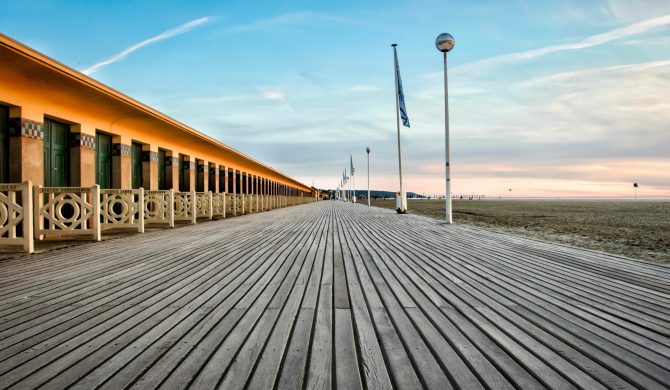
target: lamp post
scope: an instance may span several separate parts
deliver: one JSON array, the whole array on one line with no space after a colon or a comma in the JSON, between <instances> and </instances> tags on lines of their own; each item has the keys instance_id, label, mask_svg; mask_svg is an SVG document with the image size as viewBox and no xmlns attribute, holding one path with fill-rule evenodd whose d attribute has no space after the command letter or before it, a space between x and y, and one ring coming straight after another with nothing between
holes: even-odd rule
<instances>
[{"instance_id":1,"label":"lamp post","mask_svg":"<svg viewBox=\"0 0 670 390\"><path fill-rule=\"evenodd\" d=\"M446 193L445 200L446 198L446 223L451 224L452 222L452 204L450 187L450 155L449 132L448 96L447 58L447 53L453 49L455 42L453 36L447 33L442 33L437 38L435 44L438 50L443 53L444 73L445 114L445 143Z\"/></svg>"},{"instance_id":2,"label":"lamp post","mask_svg":"<svg viewBox=\"0 0 670 390\"><path fill-rule=\"evenodd\" d=\"M367 157L367 200L368 206L369 208L371 204L370 197L370 176L369 165L370 151L371 151L370 147L366 147Z\"/></svg>"}]
</instances>

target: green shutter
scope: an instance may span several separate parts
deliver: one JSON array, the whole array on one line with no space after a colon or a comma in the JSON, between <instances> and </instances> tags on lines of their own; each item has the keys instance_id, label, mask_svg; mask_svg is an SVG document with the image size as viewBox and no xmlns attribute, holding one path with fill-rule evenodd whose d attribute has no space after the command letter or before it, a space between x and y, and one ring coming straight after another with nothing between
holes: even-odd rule
<instances>
[{"instance_id":1,"label":"green shutter","mask_svg":"<svg viewBox=\"0 0 670 390\"><path fill-rule=\"evenodd\" d=\"M186 165L187 163L184 158L184 156L180 156L179 159L179 184L178 182L179 187L179 191L187 191L186 187L185 178L185 170L187 169Z\"/></svg>"},{"instance_id":2,"label":"green shutter","mask_svg":"<svg viewBox=\"0 0 670 390\"><path fill-rule=\"evenodd\" d=\"M159 190L165 190L169 188L167 188L166 169L166 152L163 150L158 150L158 186Z\"/></svg>"},{"instance_id":3,"label":"green shutter","mask_svg":"<svg viewBox=\"0 0 670 390\"><path fill-rule=\"evenodd\" d=\"M44 141L44 151L45 185L59 187L68 185L69 155L69 149L68 145L69 135L69 125L46 119L44 125L45 132Z\"/></svg>"},{"instance_id":4,"label":"green shutter","mask_svg":"<svg viewBox=\"0 0 670 390\"><path fill-rule=\"evenodd\" d=\"M0 105L0 182L4 183L9 182L9 141L10 143L9 134L9 108Z\"/></svg>"},{"instance_id":5,"label":"green shutter","mask_svg":"<svg viewBox=\"0 0 670 390\"><path fill-rule=\"evenodd\" d=\"M132 188L135 189L142 187L142 162L141 160L142 148L141 144L136 143L132 143L131 150L131 161L132 183Z\"/></svg>"},{"instance_id":6,"label":"green shutter","mask_svg":"<svg viewBox=\"0 0 670 390\"><path fill-rule=\"evenodd\" d=\"M96 182L102 189L111 188L112 164L112 138L108 135L97 133L96 136Z\"/></svg>"}]
</instances>

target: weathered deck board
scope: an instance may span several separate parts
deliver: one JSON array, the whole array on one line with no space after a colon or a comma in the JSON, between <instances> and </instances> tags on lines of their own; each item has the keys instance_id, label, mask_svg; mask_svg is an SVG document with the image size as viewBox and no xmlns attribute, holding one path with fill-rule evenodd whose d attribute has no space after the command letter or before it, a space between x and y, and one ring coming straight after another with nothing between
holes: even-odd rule
<instances>
[{"instance_id":1,"label":"weathered deck board","mask_svg":"<svg viewBox=\"0 0 670 390\"><path fill-rule=\"evenodd\" d=\"M283 388L456 389L555 388L667 388L670 384L670 268L595 252L457 225L447 226L433 219L337 202L323 202L62 249L0 261L0 388L198 388Z\"/></svg>"}]
</instances>

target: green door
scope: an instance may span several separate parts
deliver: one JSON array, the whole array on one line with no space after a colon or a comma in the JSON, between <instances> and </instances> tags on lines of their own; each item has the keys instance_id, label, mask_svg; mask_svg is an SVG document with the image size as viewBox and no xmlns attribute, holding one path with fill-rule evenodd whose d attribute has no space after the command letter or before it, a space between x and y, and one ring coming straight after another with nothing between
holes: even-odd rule
<instances>
[{"instance_id":1,"label":"green door","mask_svg":"<svg viewBox=\"0 0 670 390\"><path fill-rule=\"evenodd\" d=\"M166 152L163 150L158 150L158 184L159 190L167 190L166 165Z\"/></svg>"},{"instance_id":2,"label":"green door","mask_svg":"<svg viewBox=\"0 0 670 390\"><path fill-rule=\"evenodd\" d=\"M133 142L131 148L131 161L132 183L132 188L135 189L142 187L142 163L141 159L142 151L142 145L137 143Z\"/></svg>"},{"instance_id":3,"label":"green door","mask_svg":"<svg viewBox=\"0 0 670 390\"><path fill-rule=\"evenodd\" d=\"M189 169L189 165L188 167L189 162L185 160L185 157L180 155L179 160L179 191L188 191L187 186L185 174L186 174L186 170Z\"/></svg>"},{"instance_id":4,"label":"green door","mask_svg":"<svg viewBox=\"0 0 670 390\"><path fill-rule=\"evenodd\" d=\"M96 182L102 189L111 188L112 164L112 138L108 135L97 133L96 136Z\"/></svg>"},{"instance_id":5,"label":"green door","mask_svg":"<svg viewBox=\"0 0 670 390\"><path fill-rule=\"evenodd\" d=\"M45 119L44 126L44 150L45 186L58 187L68 186L68 182L69 158L68 153L69 125L48 119Z\"/></svg>"},{"instance_id":6,"label":"green door","mask_svg":"<svg viewBox=\"0 0 670 390\"><path fill-rule=\"evenodd\" d=\"M0 182L5 183L9 182L9 124L8 126L9 118L9 108L0 105Z\"/></svg>"}]
</instances>

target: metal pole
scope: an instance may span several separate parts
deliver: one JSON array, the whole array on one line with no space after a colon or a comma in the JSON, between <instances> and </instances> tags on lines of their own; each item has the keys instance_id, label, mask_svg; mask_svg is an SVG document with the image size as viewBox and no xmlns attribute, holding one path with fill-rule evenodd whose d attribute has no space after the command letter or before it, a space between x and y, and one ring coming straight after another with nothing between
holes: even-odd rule
<instances>
[{"instance_id":1,"label":"metal pole","mask_svg":"<svg viewBox=\"0 0 670 390\"><path fill-rule=\"evenodd\" d=\"M397 52L396 50L397 44L392 44L394 52L394 65L395 87L396 118L397 132L398 163L399 167L399 174L400 196L401 201L400 202L401 207L399 212L405 212L402 208L403 204L403 195L402 172L401 154L400 135L400 125L399 108L398 85L397 62Z\"/></svg>"},{"instance_id":2,"label":"metal pole","mask_svg":"<svg viewBox=\"0 0 670 390\"><path fill-rule=\"evenodd\" d=\"M369 166L370 150L368 147L367 152L367 200L368 206L369 208L371 204L370 197L370 175Z\"/></svg>"},{"instance_id":3,"label":"metal pole","mask_svg":"<svg viewBox=\"0 0 670 390\"><path fill-rule=\"evenodd\" d=\"M355 175L352 171L352 183L353 191L352 202L355 203L356 203L356 198L355 181Z\"/></svg>"},{"instance_id":4,"label":"metal pole","mask_svg":"<svg viewBox=\"0 0 670 390\"><path fill-rule=\"evenodd\" d=\"M450 153L449 130L448 84L447 67L447 52L444 52L444 81L445 103L445 140L446 184L446 203L445 207L446 211L446 223L450 224L453 223L452 216L452 203L450 187Z\"/></svg>"}]
</instances>

